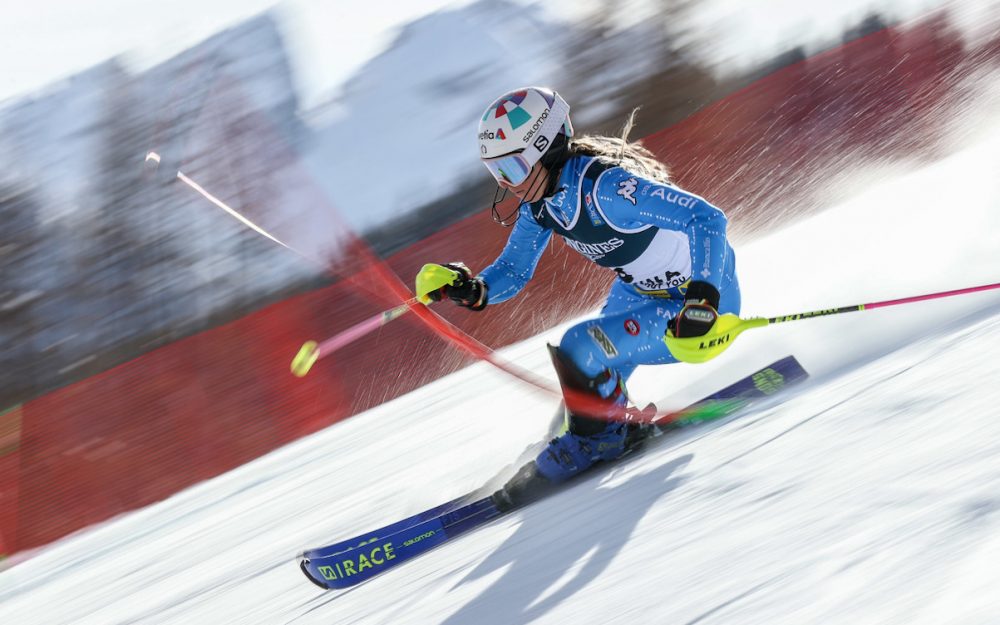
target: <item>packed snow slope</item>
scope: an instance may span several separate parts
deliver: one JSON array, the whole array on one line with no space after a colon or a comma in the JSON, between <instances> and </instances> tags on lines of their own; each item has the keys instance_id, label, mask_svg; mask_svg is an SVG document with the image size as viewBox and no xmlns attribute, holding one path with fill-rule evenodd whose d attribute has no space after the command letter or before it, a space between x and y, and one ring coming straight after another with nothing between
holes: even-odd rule
<instances>
[{"instance_id":1,"label":"packed snow slope","mask_svg":"<svg viewBox=\"0 0 1000 625\"><path fill-rule=\"evenodd\" d=\"M526 447L544 438L556 401L478 364L148 508L63 540L0 575L0 622L15 624L212 623L382 623L503 624L520 623L825 624L979 624L1000 622L1000 598L994 590L1000 567L1000 293L994 292L773 326L746 333L720 359L703 366L678 365L641 369L631 385L635 396L677 406L791 352L813 374L810 382L768 406L679 434L631 461L580 479L549 499L515 513L346 593L322 592L307 582L296 567L296 552L370 529L467 491L508 469ZM738 248L746 315L776 315L861 303L1000 281L1000 131L980 123L959 152L928 166L858 164L857 186L839 187L826 212ZM550 376L543 343L558 337L558 329L504 351L513 362Z\"/></svg>"}]
</instances>

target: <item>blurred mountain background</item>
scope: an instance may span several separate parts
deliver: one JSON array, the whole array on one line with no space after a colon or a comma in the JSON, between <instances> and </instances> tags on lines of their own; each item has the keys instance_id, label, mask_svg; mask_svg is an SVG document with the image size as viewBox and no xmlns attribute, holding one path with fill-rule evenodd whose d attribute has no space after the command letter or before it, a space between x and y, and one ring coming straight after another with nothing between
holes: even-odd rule
<instances>
[{"instance_id":1,"label":"blurred mountain background","mask_svg":"<svg viewBox=\"0 0 1000 625\"><path fill-rule=\"evenodd\" d=\"M110 368L163 345L359 271L348 252L359 237L384 257L490 205L495 187L477 161L473 129L484 107L501 92L528 84L550 84L568 98L578 132L617 134L628 111L641 105L634 139L660 130L768 74L817 52L898 25L905 15L873 9L847 24L834 36L804 32L800 39L762 60L759 53L731 62L718 55L717 31L704 27L705 13L691 0L645 2L642 16L621 19L636 3L593 2L586 12L566 18L540 4L483 0L430 14L399 27L389 47L363 64L323 103L305 109L300 101L281 18L271 11L242 22L147 70L135 72L116 58L28 95L0 102L0 410ZM301 253L293 253L251 231L173 178L178 169ZM968 45L942 10L935 18L935 34L959 53ZM158 170L143 165L149 149L164 157Z\"/></svg>"}]
</instances>

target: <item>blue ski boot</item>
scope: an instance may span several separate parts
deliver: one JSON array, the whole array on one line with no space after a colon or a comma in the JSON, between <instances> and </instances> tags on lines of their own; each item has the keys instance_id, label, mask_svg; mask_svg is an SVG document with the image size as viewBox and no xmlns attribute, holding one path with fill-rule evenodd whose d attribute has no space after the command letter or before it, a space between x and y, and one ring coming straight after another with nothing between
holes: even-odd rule
<instances>
[{"instance_id":1,"label":"blue ski boot","mask_svg":"<svg viewBox=\"0 0 1000 625\"><path fill-rule=\"evenodd\" d=\"M507 484L493 495L494 502L503 511L534 501L549 491L553 485L566 480L600 462L618 458L628 450L636 431L636 424L630 423L626 410L627 399L624 390L624 385L617 373L607 370L595 377L588 377L557 347L549 345L550 351L564 395L564 430L549 442L536 459L523 466Z\"/></svg>"}]
</instances>

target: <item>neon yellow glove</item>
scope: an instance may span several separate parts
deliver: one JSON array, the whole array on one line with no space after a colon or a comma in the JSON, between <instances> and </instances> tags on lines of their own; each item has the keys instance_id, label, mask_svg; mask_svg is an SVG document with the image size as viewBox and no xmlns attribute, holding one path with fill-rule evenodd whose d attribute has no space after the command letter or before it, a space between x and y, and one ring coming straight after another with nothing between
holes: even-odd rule
<instances>
[{"instance_id":1,"label":"neon yellow glove","mask_svg":"<svg viewBox=\"0 0 1000 625\"><path fill-rule=\"evenodd\" d=\"M677 359L686 362L704 362L713 358L724 351L725 347L716 348L715 343L710 349L705 341L696 341L699 347L695 348L693 339L709 336L709 341L721 333L716 328L722 320L717 310L720 299L719 291L710 283L698 281L692 281L687 284L685 304L675 318L669 321L664 338L667 347Z\"/></svg>"},{"instance_id":2,"label":"neon yellow glove","mask_svg":"<svg viewBox=\"0 0 1000 625\"><path fill-rule=\"evenodd\" d=\"M426 304L441 300L447 297L459 305L478 311L484 309L487 303L487 286L481 278L473 277L468 267L461 263L436 264L430 263L423 266L416 276L415 291L420 302Z\"/></svg>"},{"instance_id":3,"label":"neon yellow glove","mask_svg":"<svg viewBox=\"0 0 1000 625\"><path fill-rule=\"evenodd\" d=\"M765 318L758 318L742 319L731 312L720 316L709 331L703 335L680 338L674 337L672 329L668 328L664 340L671 354L680 361L688 363L704 363L714 358L727 349L739 334L748 329L766 326L770 322Z\"/></svg>"}]
</instances>

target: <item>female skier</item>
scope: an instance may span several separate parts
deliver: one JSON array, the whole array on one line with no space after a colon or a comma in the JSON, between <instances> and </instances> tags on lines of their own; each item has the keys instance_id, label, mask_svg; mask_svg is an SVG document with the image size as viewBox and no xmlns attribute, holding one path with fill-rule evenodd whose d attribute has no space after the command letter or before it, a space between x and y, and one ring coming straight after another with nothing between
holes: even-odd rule
<instances>
[{"instance_id":1,"label":"female skier","mask_svg":"<svg viewBox=\"0 0 1000 625\"><path fill-rule=\"evenodd\" d=\"M535 461L525 466L498 495L501 508L522 503L527 483L560 482L599 461L614 459L627 451L631 429L625 421L625 382L639 364L676 363L664 341L666 331L678 337L701 336L711 329L720 313L740 313L740 292L736 277L734 252L726 238L726 218L720 210L702 198L672 185L667 170L648 150L627 140L631 119L620 139L597 136L574 137L568 105L554 90L530 86L508 93L491 103L480 120L478 138L481 160L499 185L492 210L495 221L513 228L501 256L476 276L462 263L426 264L417 276L417 293L425 303L447 299L475 311L507 301L524 289L553 233L559 234L572 249L617 274L600 314L569 329L556 347L549 346L565 399L567 429L548 444ZM516 211L505 217L498 215L497 204L510 191L521 201Z\"/></svg>"}]
</instances>

